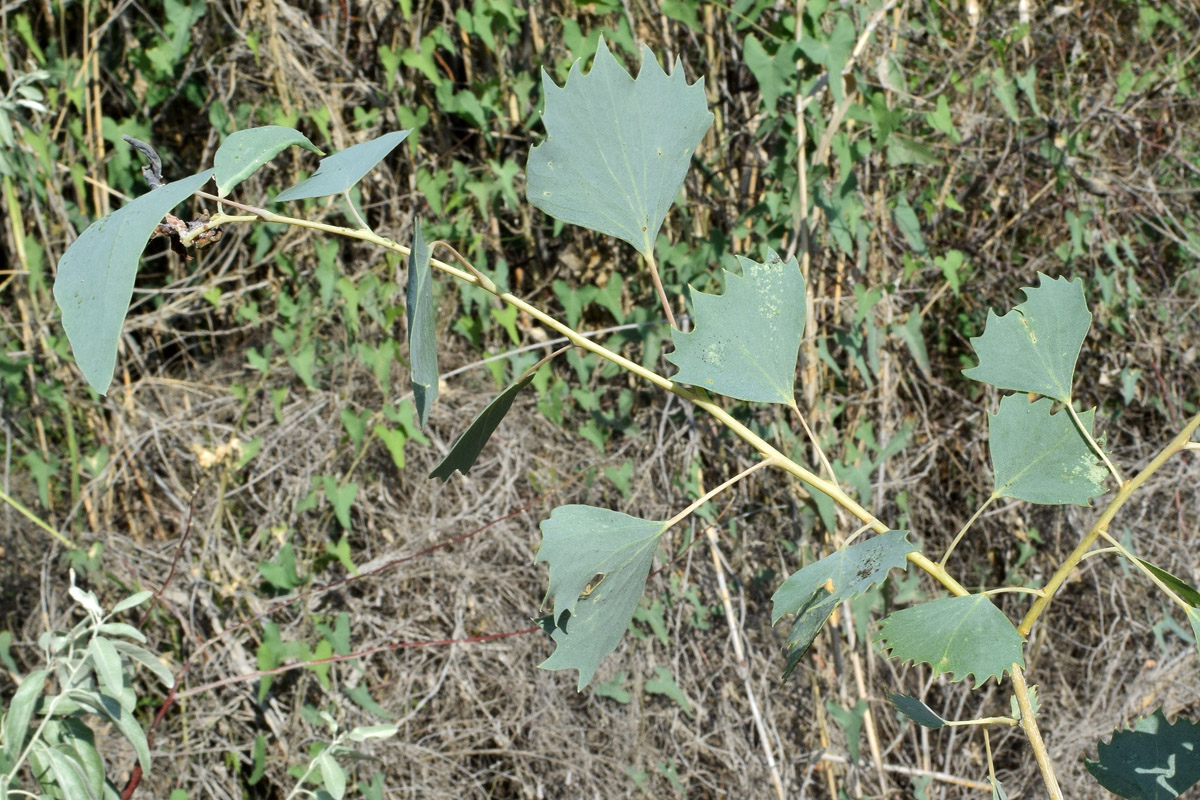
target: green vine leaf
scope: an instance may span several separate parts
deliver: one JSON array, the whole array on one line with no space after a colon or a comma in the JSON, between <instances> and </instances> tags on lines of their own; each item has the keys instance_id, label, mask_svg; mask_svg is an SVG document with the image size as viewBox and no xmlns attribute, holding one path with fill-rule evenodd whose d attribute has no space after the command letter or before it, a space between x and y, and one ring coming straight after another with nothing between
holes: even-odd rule
<instances>
[{"instance_id":1,"label":"green vine leaf","mask_svg":"<svg viewBox=\"0 0 1200 800\"><path fill-rule=\"evenodd\" d=\"M234 132L227 137L216 152L214 159L215 180L219 196L224 197L236 186L289 146L300 146L319 155L324 153L305 136L291 127L270 125Z\"/></svg>"},{"instance_id":2,"label":"green vine leaf","mask_svg":"<svg viewBox=\"0 0 1200 800\"><path fill-rule=\"evenodd\" d=\"M275 203L339 194L351 188L407 138L411 130L401 130L385 134L375 139L355 145L321 160L317 170L310 178L282 192L274 198Z\"/></svg>"},{"instance_id":3,"label":"green vine leaf","mask_svg":"<svg viewBox=\"0 0 1200 800\"><path fill-rule=\"evenodd\" d=\"M212 177L212 169L198 174L162 185L89 226L60 258L53 292L62 314L62 323L78 364L90 386L101 395L107 394L115 370L119 338L132 295L139 259L154 230L168 212L189 197Z\"/></svg>"},{"instance_id":4,"label":"green vine leaf","mask_svg":"<svg viewBox=\"0 0 1200 800\"><path fill-rule=\"evenodd\" d=\"M989 446L994 475L996 496L1015 498L1038 504L1073 504L1087 506L1091 498L1104 493L1104 482L1108 474L1066 411L1051 414L1052 401L1046 397L1029 404L1025 395L1009 395L1002 398L998 411L989 415ZM1079 414L1080 420L1090 433L1094 422L1095 408Z\"/></svg>"},{"instance_id":5,"label":"green vine leaf","mask_svg":"<svg viewBox=\"0 0 1200 800\"><path fill-rule=\"evenodd\" d=\"M610 510L581 505L568 505L555 508L550 518L541 523L543 538L535 563L546 562L551 566L547 596L554 599L552 637L556 644L555 652L539 666L549 670L578 669L578 690L582 691L590 682L601 660L616 648L629 624L644 590L657 544L667 527L664 522L643 520Z\"/></svg>"},{"instance_id":6,"label":"green vine leaf","mask_svg":"<svg viewBox=\"0 0 1200 800\"><path fill-rule=\"evenodd\" d=\"M773 625L785 614L797 614L785 648L787 660L783 678L787 679L833 611L843 602L864 592L884 579L891 568L907 568L906 554L917 550L907 539L907 531L889 531L883 534L841 549L793 573L773 595Z\"/></svg>"},{"instance_id":7,"label":"green vine leaf","mask_svg":"<svg viewBox=\"0 0 1200 800\"><path fill-rule=\"evenodd\" d=\"M899 713L924 727L931 729L936 729L946 726L946 721L924 703L916 698L898 693L888 693L888 699Z\"/></svg>"},{"instance_id":8,"label":"green vine leaf","mask_svg":"<svg viewBox=\"0 0 1200 800\"><path fill-rule=\"evenodd\" d=\"M977 686L990 678L999 679L1015 663L1024 666L1021 637L1009 619L983 595L945 597L893 613L881 622L881 631L877 638L892 656L901 660L930 664L935 677L949 672L955 682L972 675Z\"/></svg>"},{"instance_id":9,"label":"green vine leaf","mask_svg":"<svg viewBox=\"0 0 1200 800\"><path fill-rule=\"evenodd\" d=\"M440 463L430 472L429 477L448 480L455 470L467 474L489 439L508 412L517 395L534 377L534 372L529 372L498 395L477 415L468 427L460 436Z\"/></svg>"},{"instance_id":10,"label":"green vine leaf","mask_svg":"<svg viewBox=\"0 0 1200 800\"><path fill-rule=\"evenodd\" d=\"M1001 318L989 309L984 335L970 339L979 359L979 365L963 371L967 377L1009 390L1038 393L1065 402L1070 399L1075 365L1092 318L1085 301L1081 280L1053 279L1041 273L1039 287L1023 289L1027 299Z\"/></svg>"},{"instance_id":11,"label":"green vine leaf","mask_svg":"<svg viewBox=\"0 0 1200 800\"><path fill-rule=\"evenodd\" d=\"M794 257L785 262L771 249L763 264L739 255L742 276L724 270L725 295L717 296L696 292L692 296L697 328L691 332L672 331L676 350L665 357L680 368L672 380L701 387L729 397L755 402L778 403L794 407L795 372L805 323L805 282Z\"/></svg>"},{"instance_id":12,"label":"green vine leaf","mask_svg":"<svg viewBox=\"0 0 1200 800\"><path fill-rule=\"evenodd\" d=\"M1152 716L1138 721L1133 728L1114 732L1110 743L1098 742L1096 762L1085 758L1085 766L1103 787L1128 800L1165 800L1179 796L1200 780L1200 725L1185 719L1179 719L1172 726L1159 708Z\"/></svg>"},{"instance_id":13,"label":"green vine leaf","mask_svg":"<svg viewBox=\"0 0 1200 800\"><path fill-rule=\"evenodd\" d=\"M573 64L565 86L560 88L543 69L545 141L532 149L526 169L528 201L552 217L625 240L646 257L650 255L662 223L682 185L692 155L713 121L700 80L688 86L678 59L671 75L666 75L649 49L643 49L642 65L636 80L630 77L611 54L605 41L601 36L591 71L584 76L580 61Z\"/></svg>"},{"instance_id":14,"label":"green vine leaf","mask_svg":"<svg viewBox=\"0 0 1200 800\"><path fill-rule=\"evenodd\" d=\"M432 290L431 252L422 237L420 221L416 220L415 231L409 261L407 288L406 311L410 356L411 376L410 380L419 422L422 427L426 424L430 410L438 394L439 384L436 344L436 307Z\"/></svg>"}]
</instances>

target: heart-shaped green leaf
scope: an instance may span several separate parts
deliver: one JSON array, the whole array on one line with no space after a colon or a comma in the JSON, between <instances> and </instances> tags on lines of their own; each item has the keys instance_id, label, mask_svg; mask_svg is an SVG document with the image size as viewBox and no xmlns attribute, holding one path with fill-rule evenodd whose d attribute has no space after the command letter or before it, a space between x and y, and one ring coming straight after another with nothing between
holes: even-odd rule
<instances>
[{"instance_id":1,"label":"heart-shaped green leaf","mask_svg":"<svg viewBox=\"0 0 1200 800\"><path fill-rule=\"evenodd\" d=\"M53 293L62 313L62 322L79 367L92 388L102 395L107 393L115 368L119 340L132 295L139 259L154 230L166 214L196 191L212 177L212 169L180 180L168 183L143 195L88 227L65 252L59 262Z\"/></svg>"},{"instance_id":2,"label":"heart-shaped green leaf","mask_svg":"<svg viewBox=\"0 0 1200 800\"><path fill-rule=\"evenodd\" d=\"M1103 493L1107 472L1066 411L1051 414L1052 401L1044 397L1030 404L1024 395L1008 395L1002 399L997 413L989 415L989 447L995 478L995 494L1041 504L1065 504L1088 505L1091 498ZM1079 413L1080 421L1091 432L1095 409Z\"/></svg>"},{"instance_id":3,"label":"heart-shaped green leaf","mask_svg":"<svg viewBox=\"0 0 1200 800\"><path fill-rule=\"evenodd\" d=\"M1080 280L1053 279L1041 274L1039 287L1023 289L1027 300L1002 317L989 310L984 334L971 340L980 361L978 366L963 371L967 377L1005 389L1038 393L1065 402L1070 399L1075 365L1091 321Z\"/></svg>"},{"instance_id":4,"label":"heart-shaped green leaf","mask_svg":"<svg viewBox=\"0 0 1200 800\"><path fill-rule=\"evenodd\" d=\"M907 568L906 555L916 549L907 539L906 531L889 531L880 535L839 550L792 574L773 595L773 625L785 614L797 614L786 647L787 663L783 677L788 677L834 610L843 602L860 594L884 579L891 568Z\"/></svg>"},{"instance_id":5,"label":"heart-shaped green leaf","mask_svg":"<svg viewBox=\"0 0 1200 800\"><path fill-rule=\"evenodd\" d=\"M285 149L293 145L302 147L320 155L324 154L305 135L288 126L268 125L235 132L227 137L218 149L214 157L215 180L219 196L224 197L239 183L243 181Z\"/></svg>"},{"instance_id":6,"label":"heart-shaped green leaf","mask_svg":"<svg viewBox=\"0 0 1200 800\"><path fill-rule=\"evenodd\" d=\"M385 134L375 139L355 145L321 160L316 172L310 178L276 195L275 203L338 194L352 187L389 154L410 134L411 130L401 130Z\"/></svg>"},{"instance_id":7,"label":"heart-shaped green leaf","mask_svg":"<svg viewBox=\"0 0 1200 800\"><path fill-rule=\"evenodd\" d=\"M424 426L439 390L439 379L436 344L436 309L432 288L431 253L422 236L420 221L414 223L414 239L409 258L406 303L406 315L408 331L411 375L410 380L420 426Z\"/></svg>"},{"instance_id":8,"label":"heart-shaped green leaf","mask_svg":"<svg viewBox=\"0 0 1200 800\"><path fill-rule=\"evenodd\" d=\"M928 664L932 667L934 676L949 672L955 682L973 675L976 686L993 677L998 680L1015 663L1024 666L1021 637L1009 619L982 594L941 598L893 613L881 622L881 631L877 638L894 658Z\"/></svg>"},{"instance_id":9,"label":"heart-shaped green leaf","mask_svg":"<svg viewBox=\"0 0 1200 800\"><path fill-rule=\"evenodd\" d=\"M1181 795L1200 780L1200 725L1186 719L1178 719L1172 726L1161 710L1157 709L1152 716L1138 721L1132 729L1115 731L1109 743L1098 742L1096 762L1085 758L1085 766L1103 787L1128 800L1167 800Z\"/></svg>"},{"instance_id":10,"label":"heart-shaped green leaf","mask_svg":"<svg viewBox=\"0 0 1200 800\"><path fill-rule=\"evenodd\" d=\"M741 277L724 270L725 294L718 296L697 292L692 295L696 321L693 332L672 332L676 350L665 357L681 369L671 379L742 400L794 405L795 370L805 323L805 281L794 257L785 262L771 249L763 264L738 256L743 271Z\"/></svg>"},{"instance_id":11,"label":"heart-shaped green leaf","mask_svg":"<svg viewBox=\"0 0 1200 800\"><path fill-rule=\"evenodd\" d=\"M559 88L543 70L544 122L548 138L531 151L527 168L527 196L531 203L554 218L620 238L649 256L664 218L681 187L695 149L713 122L700 81L688 85L678 59L671 76L666 75L648 48L643 50L642 65L636 81L615 60L601 37L591 71L584 76L579 61L573 65L564 88Z\"/></svg>"},{"instance_id":12,"label":"heart-shaped green leaf","mask_svg":"<svg viewBox=\"0 0 1200 800\"><path fill-rule=\"evenodd\" d=\"M548 596L554 599L552 639L556 642L556 651L539 666L545 669L577 669L579 674L578 688L581 692L590 682L601 660L616 648L628 626L643 592L657 544L666 529L664 522L643 520L610 510L581 505L570 505L555 508L550 518L540 524L543 540L535 561L550 564Z\"/></svg>"}]
</instances>

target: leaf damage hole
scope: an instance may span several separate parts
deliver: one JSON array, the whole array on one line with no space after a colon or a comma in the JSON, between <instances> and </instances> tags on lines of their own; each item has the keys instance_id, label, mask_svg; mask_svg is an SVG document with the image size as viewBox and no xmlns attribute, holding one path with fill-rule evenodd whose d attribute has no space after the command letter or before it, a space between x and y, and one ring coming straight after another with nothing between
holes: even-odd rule
<instances>
[{"instance_id":1,"label":"leaf damage hole","mask_svg":"<svg viewBox=\"0 0 1200 800\"><path fill-rule=\"evenodd\" d=\"M594 593L603 581L605 577L605 573L597 573L588 583L581 594L579 599L583 599Z\"/></svg>"}]
</instances>

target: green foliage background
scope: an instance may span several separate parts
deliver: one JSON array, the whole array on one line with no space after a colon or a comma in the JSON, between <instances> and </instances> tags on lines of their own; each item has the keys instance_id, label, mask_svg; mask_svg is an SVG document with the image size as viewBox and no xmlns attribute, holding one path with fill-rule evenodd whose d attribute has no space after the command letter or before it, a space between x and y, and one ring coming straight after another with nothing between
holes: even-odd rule
<instances>
[{"instance_id":1,"label":"green foliage background","mask_svg":"<svg viewBox=\"0 0 1200 800\"><path fill-rule=\"evenodd\" d=\"M183 568L147 633L174 665L217 629L254 616L307 582L325 583L517 513L468 541L246 628L189 672L192 687L294 659L386 643L481 635L525 628L544 587L544 569L533 566L537 521L562 502L589 502L660 520L748 463L745 449L696 427L680 408L575 354L540 370L469 480L430 483L425 476L490 395L541 357L534 351L478 362L541 341L535 326L474 290L439 285L442 389L427 436L416 427L406 388L398 262L366 246L268 227L236 228L186 262L156 239L142 263L114 390L106 401L89 394L71 362L49 289L60 254L88 223L146 189L125 133L156 145L169 181L197 172L228 133L258 124L293 125L327 153L401 127L414 132L351 196L373 230L409 242L415 217L500 283L585 329L612 328L634 358L661 366L662 333L651 288L625 245L554 224L524 201L524 163L540 131L540 65L560 84L603 32L617 58L636 69L640 41L702 83L716 121L665 224L675 245L658 253L668 293L683 311L686 285L713 292L733 254L795 253L799 202L797 107L802 104L810 202L824 217L811 235L815 338L803 348L802 398L846 483L918 538L946 541L993 488L985 447L987 393L961 375L990 308L1008 309L1038 273L1081 278L1095 319L1082 351L1080 401L1095 406L1114 456L1133 464L1196 407L1199 278L1196 5L1107 2L1022 22L1000 7L973 23L969 7L806 4L802 21L766 2L531 3L167 3L7 4L0 16L0 170L5 268L0 274L0 400L4 438L3 488L79 545L63 553L6 505L0 595L20 672L36 664L35 640L45 624L67 629L64 570L72 563L102 596L161 583L184 531ZM758 797L768 780L727 643L711 566L688 551L653 576L629 642L598 672L596 692L575 697L572 676L535 672L550 643L535 637L412 651L200 693L163 722L150 788L271 798L304 747L302 704L333 705L357 725L374 704L409 726L384 747L387 783L414 796L511 797L544 785L549 796L712 795L720 789ZM781 690L776 682L785 632L770 629L770 593L823 545L833 513L781 480L738 489L739 515L715 508L764 709L795 786L815 773L853 794L875 785L869 772L811 759L819 748L855 753L859 742L838 721L862 712L853 684L837 680L848 651L863 656L868 684L886 667L868 646L871 615L922 591L915 580L868 594ZM1080 696L1043 709L1053 749L1082 786L1082 755L1150 693L1172 713L1197 710L1170 666L1189 634L1115 570L1093 568L1042 625L1058 637L1045 647ZM980 585L1027 579L1073 545L1087 511L1001 507L955 554ZM1124 523L1148 558L1196 582L1180 555L1198 547L1195 464L1190 473L1161 479ZM906 734L871 687L872 710L897 764L978 779L979 738L952 747ZM236 188L232 197L254 202L311 174L317 158L296 148ZM1001 742L996 755L1009 793L1037 784L1028 755ZM949 719L964 697L962 687L936 684L926 702ZM871 24L849 86L830 79ZM307 201L309 216L347 224L345 204ZM769 409L746 417L771 437L790 435ZM921 794L922 777L892 776L896 790ZM928 796L953 796L954 786L934 781ZM110 753L110 775L132 763Z\"/></svg>"}]
</instances>

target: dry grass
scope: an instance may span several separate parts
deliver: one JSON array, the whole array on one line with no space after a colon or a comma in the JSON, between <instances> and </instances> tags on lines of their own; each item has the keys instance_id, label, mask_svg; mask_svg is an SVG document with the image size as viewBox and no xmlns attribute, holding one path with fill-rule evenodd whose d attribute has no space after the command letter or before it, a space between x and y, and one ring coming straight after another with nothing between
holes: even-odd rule
<instances>
[{"instance_id":1,"label":"dry grass","mask_svg":"<svg viewBox=\"0 0 1200 800\"><path fill-rule=\"evenodd\" d=\"M66 106L40 123L57 146L58 184L16 187L24 214L5 225L0 315L11 358L34 360L3 378L16 405L4 407L5 491L37 507L37 488L21 460L30 453L65 459L62 409L70 409L80 442L109 447L109 464L71 495L63 467L44 517L85 545L104 544L97 589L113 601L134 586L155 586L180 565L146 631L174 665L191 658L182 699L156 730L156 765L137 796L160 797L181 786L194 798L283 798L318 732L299 716L300 705L335 702L348 725L375 722L339 692L362 684L401 725L400 736L372 748L393 798L600 798L642 796L629 772L646 773L645 795L674 796L666 771L673 764L690 798L770 796L765 747L775 755L789 797L833 797L833 780L851 796L911 796L930 777L929 798L975 797L986 774L983 739L975 730L929 732L898 722L883 693L904 689L953 719L1007 712L1008 697L993 685L975 692L882 659L869 640L882 607L839 614L790 681L779 686L781 631L770 628L770 595L822 529L792 484L771 475L739 487L721 511L721 551L768 743L759 740L704 540L656 569L647 596L664 602L665 644L642 624L600 668L599 683L628 672L628 705L575 689L575 675L535 670L552 648L541 634L386 651L334 669L329 692L305 669L283 673L261 705L254 680L201 688L255 670L263 615L272 607L256 567L276 554L285 529L308 568L341 533L327 502L300 514L295 509L323 474L358 480L350 551L363 573L476 530L474 536L268 613L286 640L316 641L316 623L349 611L354 650L525 630L545 589L545 567L534 566L539 523L555 505L580 501L664 520L690 500L683 475L712 486L752 462L746 449L659 396L636 396L637 437L615 436L604 455L573 435L585 412L556 427L524 396L470 475L436 483L424 477L495 388L479 369L446 384L423 447L410 444L402 471L377 444L358 457L343 434L342 409L377 410L406 391L407 375L393 370L390 398L347 351L352 336L334 315L311 321L329 356L317 386L307 390L279 358L256 400L242 404L228 387L255 381L244 354L269 343L281 293L313 280L315 239L297 230L260 242L242 228L187 265L156 245L141 274L113 394L95 403L45 337L58 334L47 291L32 279L23 229L53 264L78 231L67 204L95 213L112 200L90 184L80 197L65 169L78 161L99 184L109 184L93 117L145 117L132 63L143 11L114 3L101 17L107 73L89 85L81 137L55 122L81 116ZM1040 270L1084 275L1097 316L1079 368L1083 399L1097 404L1115 461L1132 473L1197 405L1196 101L1188 85L1158 83L1113 103L1124 59L1147 71L1174 58L1194 65L1193 38L1162 25L1139 39L1131 9L1110 2L1034 20L1027 50L1019 44L1001 58L987 42L1016 23L1000 8L976 28L950 9L937 11L953 49L923 31L935 10L902 4L887 16L859 60L869 81L881 57L930 76L921 96L892 95L892 102L925 114L945 91L964 142L940 151L944 166L888 168L876 154L864 164L859 187L873 232L858 264L821 249L812 266L822 334L854 330L854 284L895 286L874 312L881 325L923 307L931 365L923 371L897 336L883 338L875 380L836 379L825 363L810 364L823 404L813 420L822 430L847 436L869 422L881 442L911 423L914 442L874 474L876 513L904 523L937 553L990 490L982 394L958 376L986 307L1008 308ZM630 254L572 230L557 238L530 209L495 202L481 218L474 200L433 216L416 178L460 162L487 176L487 159L524 158L532 107L516 107L486 135L441 111L431 83L407 67L389 97L376 45L412 46L437 26L460 34L442 5L417 2L411 23L388 3L297 6L259 0L210 6L176 75L206 88L214 108L278 104L283 112L329 109L328 142L306 115L299 125L330 150L399 126L399 108L431 110L409 163L367 177L361 198L373 228L400 242L411 236L413 213L454 220L482 238L454 244L510 266L513 289L554 309L553 279L603 282L613 269L626 275L628 305L651 296L625 266ZM1111 557L1090 558L1035 631L1028 674L1041 688L1042 726L1069 797L1101 796L1081 765L1099 737L1162 704L1169 715L1200 712L1194 647L1156 627L1166 607ZM532 5L519 44L496 55L470 40L438 62L462 81L510 78L562 59L564 19L586 30L627 18L638 38L701 75L721 121L687 187L694 208L673 233L733 227L774 182L779 138L752 136L764 124L755 81L740 63L744 31L711 6L697 35L643 2L606 17L590 7ZM952 563L969 586L1002 583L1035 528L1041 536L1019 574L1046 577L1097 512L1008 505L987 513ZM63 554L6 506L0 583L19 661L33 663L38 632L70 621ZM1200 466L1179 457L1118 518L1143 557L1194 581L1200 536ZM904 276L905 242L889 221L886 200L944 186L966 211L935 213L925 232L931 253L961 249L973 266L967 290L956 297L935 268ZM205 114L178 96L153 105L153 132L174 176L210 159L220 139ZM999 66L1036 73L1046 130L1030 138L1009 122L992 90L969 81ZM1067 212L1092 215L1089 229L1128 239L1138 268L1116 272L1096 241L1065 266L1052 251L1067 238ZM1012 796L1040 796L1040 779L1020 732L993 734L998 774ZM5 59L26 63L9 15L27 13L39 35L83 41L77 10L50 20L41 7L18 3L4 8ZM861 765L848 766L846 734L826 709L868 700L885 771L875 767L864 735ZM396 266L365 246L342 242L336 258L346 276L396 281ZM236 437L262 446L247 470L202 469L194 453ZM445 372L481 356L450 328L462 299L448 288L441 299ZM1039 146L1086 133L1086 152L1064 183ZM291 180L312 162L292 153L243 186L246 197ZM695 713L643 689L657 666L669 669ZM627 498L600 475L630 458L637 464ZM268 738L266 776L246 785L255 735ZM133 760L109 735L112 776L122 781ZM364 320L358 339L376 345L397 333ZM1119 402L1123 369L1143 371L1130 403ZM314 586L345 576L334 560L313 577ZM380 111L371 131L357 130L355 109ZM1098 276L1120 273L1111 296L1100 302ZM1011 618L1027 606L1016 594L997 598ZM289 387L276 421L266 390ZM260 324L235 315L235 307L259 302ZM1178 7L1185 32L1197 28L1197 7ZM62 403L35 390L62 382ZM215 286L225 294L218 309L202 296ZM311 212L337 222L341 211L317 205ZM708 627L685 595L694 586ZM488 349L510 346L494 331Z\"/></svg>"}]
</instances>

